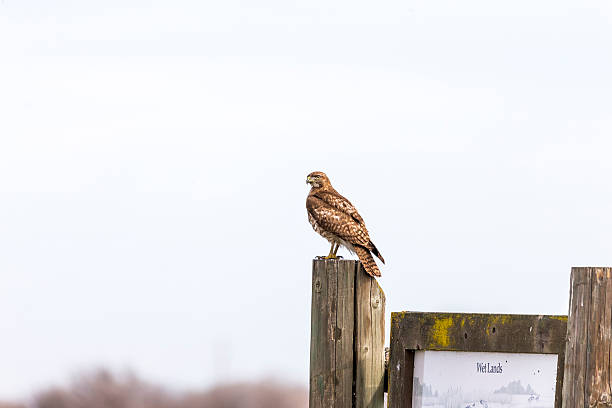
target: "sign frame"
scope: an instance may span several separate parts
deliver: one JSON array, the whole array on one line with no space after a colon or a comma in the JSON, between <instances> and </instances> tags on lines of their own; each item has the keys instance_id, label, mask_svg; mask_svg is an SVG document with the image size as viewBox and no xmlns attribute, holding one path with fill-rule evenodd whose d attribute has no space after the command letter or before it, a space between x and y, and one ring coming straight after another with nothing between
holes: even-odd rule
<instances>
[{"instance_id":1,"label":"sign frame","mask_svg":"<svg viewBox=\"0 0 612 408\"><path fill-rule=\"evenodd\" d=\"M388 369L389 386L388 401L388 408L412 408L414 359L415 351L427 350L441 351L524 353L553 354L558 355L555 397L555 408L561 408L567 331L567 316L553 315L472 314L463 313L392 312L391 320L390 355Z\"/></svg>"}]
</instances>

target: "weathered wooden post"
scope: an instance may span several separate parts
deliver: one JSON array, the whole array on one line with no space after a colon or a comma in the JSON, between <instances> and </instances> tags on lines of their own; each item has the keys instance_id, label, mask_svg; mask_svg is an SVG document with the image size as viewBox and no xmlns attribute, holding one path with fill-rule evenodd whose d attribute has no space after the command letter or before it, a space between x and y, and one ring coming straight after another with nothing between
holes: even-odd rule
<instances>
[{"instance_id":1,"label":"weathered wooden post","mask_svg":"<svg viewBox=\"0 0 612 408\"><path fill-rule=\"evenodd\" d=\"M384 327L385 295L375 279L367 275L358 261L350 260L313 260L310 363L310 385L309 408L383 408L384 400Z\"/></svg>"},{"instance_id":2,"label":"weathered wooden post","mask_svg":"<svg viewBox=\"0 0 612 408\"><path fill-rule=\"evenodd\" d=\"M611 357L612 349L612 268L579 267L571 269L570 306L567 331L565 369L565 377L563 389L563 408L612 407L611 387L612 373Z\"/></svg>"}]
</instances>

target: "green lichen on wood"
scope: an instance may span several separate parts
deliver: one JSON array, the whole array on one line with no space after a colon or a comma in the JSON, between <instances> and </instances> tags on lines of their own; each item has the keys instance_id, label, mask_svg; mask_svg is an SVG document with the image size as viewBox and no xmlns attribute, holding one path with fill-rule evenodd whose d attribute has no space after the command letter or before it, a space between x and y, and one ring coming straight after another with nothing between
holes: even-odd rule
<instances>
[{"instance_id":1,"label":"green lichen on wood","mask_svg":"<svg viewBox=\"0 0 612 408\"><path fill-rule=\"evenodd\" d=\"M449 331L453 326L454 322L452 317L448 317L444 318L438 316L434 321L433 328L432 326L431 337L435 343L430 346L435 346L448 347L450 343L450 336Z\"/></svg>"}]
</instances>

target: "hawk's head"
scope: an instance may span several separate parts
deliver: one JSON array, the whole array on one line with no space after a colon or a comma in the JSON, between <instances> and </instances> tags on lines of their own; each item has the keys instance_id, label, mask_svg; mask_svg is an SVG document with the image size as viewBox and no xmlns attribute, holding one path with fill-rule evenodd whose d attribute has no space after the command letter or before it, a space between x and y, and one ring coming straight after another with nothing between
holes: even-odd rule
<instances>
[{"instance_id":1,"label":"hawk's head","mask_svg":"<svg viewBox=\"0 0 612 408\"><path fill-rule=\"evenodd\" d=\"M325 173L317 171L311 173L307 176L306 183L311 185L314 188L324 187L331 186L331 184L328 178Z\"/></svg>"}]
</instances>

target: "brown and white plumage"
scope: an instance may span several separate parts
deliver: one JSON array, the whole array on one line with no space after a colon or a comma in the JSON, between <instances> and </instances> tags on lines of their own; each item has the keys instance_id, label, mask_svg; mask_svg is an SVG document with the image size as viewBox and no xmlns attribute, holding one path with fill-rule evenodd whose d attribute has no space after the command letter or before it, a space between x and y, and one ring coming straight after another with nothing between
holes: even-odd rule
<instances>
[{"instance_id":1,"label":"brown and white plumage","mask_svg":"<svg viewBox=\"0 0 612 408\"><path fill-rule=\"evenodd\" d=\"M340 245L358 256L368 274L372 276L382 276L372 255L376 255L384 264L384 259L370 238L364 222L354 206L333 188L327 176L321 172L312 172L307 177L307 181L312 187L307 197L306 204L309 220L314 230L329 241L333 245L327 258L335 258L336 252Z\"/></svg>"}]
</instances>

